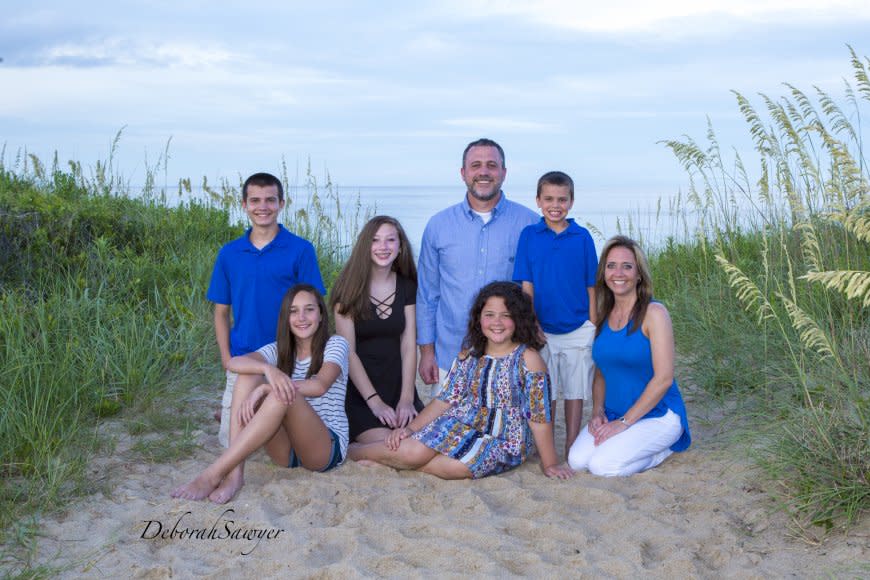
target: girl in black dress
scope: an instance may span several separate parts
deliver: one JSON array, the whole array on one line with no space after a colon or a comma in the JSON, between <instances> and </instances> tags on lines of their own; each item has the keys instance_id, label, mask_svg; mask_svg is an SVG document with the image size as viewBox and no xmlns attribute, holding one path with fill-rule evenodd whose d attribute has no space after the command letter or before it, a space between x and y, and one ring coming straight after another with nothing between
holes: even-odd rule
<instances>
[{"instance_id":1,"label":"girl in black dress","mask_svg":"<svg viewBox=\"0 0 870 580\"><path fill-rule=\"evenodd\" d=\"M358 237L349 260L342 270L331 292L330 300L335 316L336 331L350 343L349 380L346 404L351 440L366 443L384 440L392 429L406 426L423 407L415 387L416 359L415 307L416 287L416 270L410 243L399 221L387 216L376 216L365 225Z\"/></svg>"}]
</instances>

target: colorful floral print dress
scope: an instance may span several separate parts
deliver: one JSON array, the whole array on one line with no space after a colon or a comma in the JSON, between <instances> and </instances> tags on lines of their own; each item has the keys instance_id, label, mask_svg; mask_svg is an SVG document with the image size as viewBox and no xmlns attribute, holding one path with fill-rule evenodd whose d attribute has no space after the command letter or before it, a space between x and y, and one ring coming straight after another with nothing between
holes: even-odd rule
<instances>
[{"instance_id":1,"label":"colorful floral print dress","mask_svg":"<svg viewBox=\"0 0 870 580\"><path fill-rule=\"evenodd\" d=\"M520 345L509 354L502 357L489 356L457 358L447 376L444 387L437 398L452 405L443 414L414 434L413 437L432 449L460 461L468 467L475 479L511 469L523 463L533 444L529 421L545 423L550 421L550 387L548 373L528 371L523 360L524 345Z\"/></svg>"}]
</instances>

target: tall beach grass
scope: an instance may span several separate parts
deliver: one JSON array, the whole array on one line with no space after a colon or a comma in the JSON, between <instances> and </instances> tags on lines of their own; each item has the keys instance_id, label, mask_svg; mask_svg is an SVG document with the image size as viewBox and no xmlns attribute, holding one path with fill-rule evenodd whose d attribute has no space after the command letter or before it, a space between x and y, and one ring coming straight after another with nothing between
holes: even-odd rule
<instances>
[{"instance_id":1,"label":"tall beach grass","mask_svg":"<svg viewBox=\"0 0 870 580\"><path fill-rule=\"evenodd\" d=\"M213 187L203 178L201 198L191 198L190 180L183 180L171 191L156 186L166 156L148 170L144 187L135 190L114 172L112 159L120 134L113 143L109 161L86 170L75 161L62 168L56 159L48 165L31 155L19 154L7 163L5 152L0 155L0 369L0 542L32 539L27 521L83 492L92 492L106 474L89 474L88 465L94 454L112 443L101 427L112 416L138 441L134 448L144 459L169 458L190 452L191 433L211 413L190 411L191 390L213 384L215 406L219 398L222 375L213 336L211 307L204 295L219 246L244 232L239 206L241 180ZM345 211L328 181L324 188L308 170L301 185L294 185L284 165L282 178L289 187L282 221L292 230L314 241L327 285L335 278L365 213L358 203ZM0 552L0 561L22 558L19 549ZM169 195L181 196L168 204Z\"/></svg>"},{"instance_id":2,"label":"tall beach grass","mask_svg":"<svg viewBox=\"0 0 870 580\"><path fill-rule=\"evenodd\" d=\"M787 83L784 97L759 96L760 110L745 96L735 93L737 105L746 122L756 155L757 175L752 173L738 154L725 154L711 126L702 145L690 138L665 142L689 174L690 185L680 210L698 218L679 242L672 240L655 252L652 261L657 283L656 292L672 311L679 351L686 357L692 382L715 400L736 402L747 432L757 435L749 448L767 476L767 489L777 497L804 539L819 540L829 529L846 529L870 509L870 224L870 173L865 156L863 118L870 98L869 61L850 50L855 83L844 82L844 94L840 100L817 88L809 94Z\"/></svg>"}]
</instances>

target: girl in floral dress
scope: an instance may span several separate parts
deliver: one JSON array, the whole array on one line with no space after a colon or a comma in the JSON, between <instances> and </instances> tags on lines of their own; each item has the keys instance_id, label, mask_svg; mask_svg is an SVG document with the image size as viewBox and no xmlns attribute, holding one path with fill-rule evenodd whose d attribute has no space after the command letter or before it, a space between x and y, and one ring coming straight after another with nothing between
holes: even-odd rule
<instances>
[{"instance_id":1,"label":"girl in floral dress","mask_svg":"<svg viewBox=\"0 0 870 580\"><path fill-rule=\"evenodd\" d=\"M529 299L515 283L495 282L487 285L478 294L472 306L464 350L454 362L439 396L430 402L407 427L395 429L381 442L350 444L349 455L350 459L387 465L399 469L416 469L446 479L479 478L511 469L523 463L534 443L541 458L541 469L548 477L567 478L574 474L568 466L558 463L550 417L549 380L545 365L537 351L542 345L537 336L536 319Z\"/></svg>"}]
</instances>

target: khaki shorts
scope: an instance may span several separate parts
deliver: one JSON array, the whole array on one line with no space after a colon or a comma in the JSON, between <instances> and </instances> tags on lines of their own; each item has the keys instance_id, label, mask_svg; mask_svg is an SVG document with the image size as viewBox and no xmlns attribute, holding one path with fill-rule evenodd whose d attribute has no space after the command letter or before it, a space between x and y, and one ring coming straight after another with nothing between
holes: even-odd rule
<instances>
[{"instance_id":1,"label":"khaki shorts","mask_svg":"<svg viewBox=\"0 0 870 580\"><path fill-rule=\"evenodd\" d=\"M231 407L234 387L239 374L230 371L226 371L226 379L225 390L222 399L222 410L220 426L218 435L220 444L225 448L229 446L229 437L230 425Z\"/></svg>"},{"instance_id":2,"label":"khaki shorts","mask_svg":"<svg viewBox=\"0 0 870 580\"><path fill-rule=\"evenodd\" d=\"M564 334L545 333L547 338L547 345L541 350L541 354L548 368L552 387L552 399L580 400L591 401L594 366L592 358L592 345L594 341L596 328L588 319L582 326L575 330Z\"/></svg>"}]
</instances>

